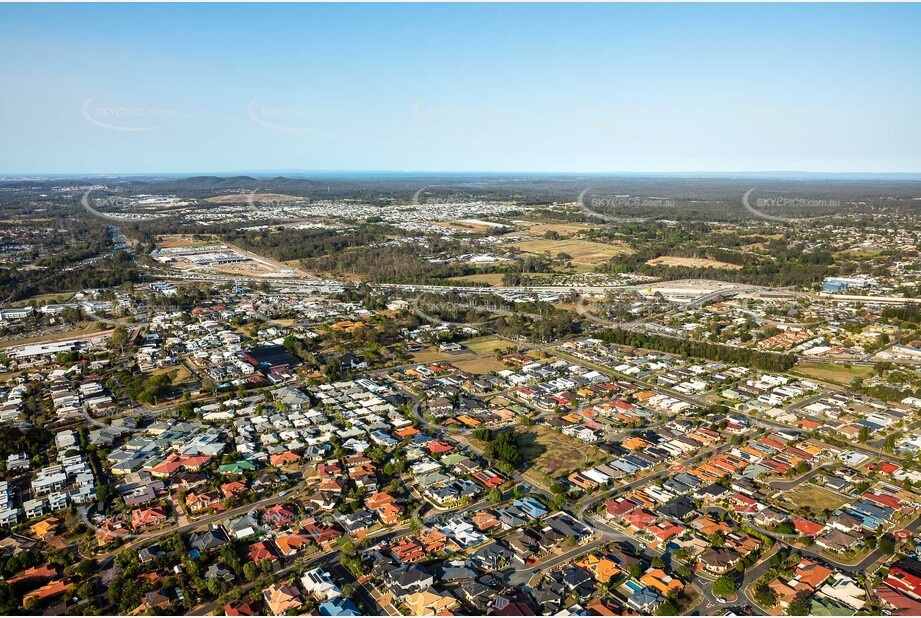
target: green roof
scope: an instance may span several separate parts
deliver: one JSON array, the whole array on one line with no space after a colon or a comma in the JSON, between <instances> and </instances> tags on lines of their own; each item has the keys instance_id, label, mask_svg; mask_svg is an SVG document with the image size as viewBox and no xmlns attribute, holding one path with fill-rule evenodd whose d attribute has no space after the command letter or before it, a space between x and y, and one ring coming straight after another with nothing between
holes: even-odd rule
<instances>
[{"instance_id":1,"label":"green roof","mask_svg":"<svg viewBox=\"0 0 921 618\"><path fill-rule=\"evenodd\" d=\"M247 470L255 469L256 467L252 462L243 460L229 464L220 465L217 472L224 473L241 473Z\"/></svg>"},{"instance_id":2,"label":"green roof","mask_svg":"<svg viewBox=\"0 0 921 618\"><path fill-rule=\"evenodd\" d=\"M810 615L817 616L850 616L854 614L854 610L834 602L829 599L822 599L814 598L811 603L810 608Z\"/></svg>"},{"instance_id":3,"label":"green roof","mask_svg":"<svg viewBox=\"0 0 921 618\"><path fill-rule=\"evenodd\" d=\"M441 458L441 463L452 466L457 464L467 459L467 457L462 454L458 453L452 453Z\"/></svg>"}]
</instances>

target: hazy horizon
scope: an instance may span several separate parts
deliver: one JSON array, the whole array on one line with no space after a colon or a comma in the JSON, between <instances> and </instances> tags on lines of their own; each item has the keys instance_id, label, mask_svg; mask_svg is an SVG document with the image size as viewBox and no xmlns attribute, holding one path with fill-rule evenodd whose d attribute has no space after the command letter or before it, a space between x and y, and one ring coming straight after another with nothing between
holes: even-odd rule
<instances>
[{"instance_id":1,"label":"hazy horizon","mask_svg":"<svg viewBox=\"0 0 921 618\"><path fill-rule=\"evenodd\" d=\"M0 168L7 175L107 175L237 173L232 170L296 170L300 173L622 174L777 174L889 174L921 174L920 121L912 105L921 93L915 61L921 54L917 32L921 10L917 4L699 4L416 4L42 5L0 4L0 48L9 65L1 76L0 125L4 139Z\"/></svg>"}]
</instances>

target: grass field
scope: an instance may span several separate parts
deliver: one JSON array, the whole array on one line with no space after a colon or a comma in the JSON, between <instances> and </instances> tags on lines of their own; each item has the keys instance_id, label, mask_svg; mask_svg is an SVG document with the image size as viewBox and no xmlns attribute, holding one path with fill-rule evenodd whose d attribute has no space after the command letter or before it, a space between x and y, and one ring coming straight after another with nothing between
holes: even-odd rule
<instances>
[{"instance_id":1,"label":"grass field","mask_svg":"<svg viewBox=\"0 0 921 618\"><path fill-rule=\"evenodd\" d=\"M804 507L809 506L813 512L821 512L826 509L834 511L850 500L847 498L808 482L804 482L795 489L785 492L785 496L799 506Z\"/></svg>"},{"instance_id":2,"label":"grass field","mask_svg":"<svg viewBox=\"0 0 921 618\"><path fill-rule=\"evenodd\" d=\"M476 354L492 354L496 348L504 349L514 344L502 338L493 336L475 338L462 342L463 345L471 350Z\"/></svg>"},{"instance_id":3,"label":"grass field","mask_svg":"<svg viewBox=\"0 0 921 618\"><path fill-rule=\"evenodd\" d=\"M482 358L463 361L458 361L451 364L463 371L475 374L487 374L506 369L506 367L501 361L497 361L493 358Z\"/></svg>"},{"instance_id":4,"label":"grass field","mask_svg":"<svg viewBox=\"0 0 921 618\"><path fill-rule=\"evenodd\" d=\"M412 353L412 362L417 363L427 363L446 362L453 363L458 360L469 359L470 355L461 353L457 354L453 354L441 351L436 348L427 348L418 352Z\"/></svg>"},{"instance_id":5,"label":"grass field","mask_svg":"<svg viewBox=\"0 0 921 618\"><path fill-rule=\"evenodd\" d=\"M560 253L571 254L573 263L591 264L595 265L603 263L617 255L633 252L628 247L619 245L611 245L589 241L571 239L559 240L550 240L543 239L520 242L513 245L525 252L537 255L543 255L545 251L549 251L551 256L555 258Z\"/></svg>"},{"instance_id":6,"label":"grass field","mask_svg":"<svg viewBox=\"0 0 921 618\"><path fill-rule=\"evenodd\" d=\"M9 303L8 307L23 307L30 304L32 302L50 304L59 304L67 302L74 296L74 292L66 292L62 293L58 293L38 295L25 299Z\"/></svg>"},{"instance_id":7,"label":"grass field","mask_svg":"<svg viewBox=\"0 0 921 618\"><path fill-rule=\"evenodd\" d=\"M601 456L603 452L598 448L562 434L549 427L541 425L520 426L515 429L524 458L531 463L533 468L551 477L558 477L562 471L570 472Z\"/></svg>"},{"instance_id":8,"label":"grass field","mask_svg":"<svg viewBox=\"0 0 921 618\"><path fill-rule=\"evenodd\" d=\"M682 257L664 256L648 261L647 264L652 265L681 266L701 268L717 268L733 270L737 270L742 268L742 266L705 258L694 258Z\"/></svg>"},{"instance_id":9,"label":"grass field","mask_svg":"<svg viewBox=\"0 0 921 618\"><path fill-rule=\"evenodd\" d=\"M796 365L793 371L793 373L835 384L842 385L847 385L854 377L866 377L872 373L874 367L862 365L852 365L848 368L842 364L803 362Z\"/></svg>"},{"instance_id":10,"label":"grass field","mask_svg":"<svg viewBox=\"0 0 921 618\"><path fill-rule=\"evenodd\" d=\"M528 228L529 234L542 236L548 231L552 231L564 236L572 235L592 228L592 226L587 224L573 223L540 223Z\"/></svg>"},{"instance_id":11,"label":"grass field","mask_svg":"<svg viewBox=\"0 0 921 618\"><path fill-rule=\"evenodd\" d=\"M180 364L180 365L171 366L154 369L150 373L151 376L175 372L175 375L173 379L173 384L179 384L188 381L194 377L192 375L186 367Z\"/></svg>"}]
</instances>

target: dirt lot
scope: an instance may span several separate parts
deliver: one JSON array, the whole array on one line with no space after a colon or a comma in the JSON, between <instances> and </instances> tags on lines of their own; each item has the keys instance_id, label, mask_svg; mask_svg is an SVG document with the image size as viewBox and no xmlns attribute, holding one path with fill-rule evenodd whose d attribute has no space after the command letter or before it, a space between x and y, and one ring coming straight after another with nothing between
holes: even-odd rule
<instances>
[{"instance_id":1,"label":"dirt lot","mask_svg":"<svg viewBox=\"0 0 921 618\"><path fill-rule=\"evenodd\" d=\"M497 286L501 285L503 277L503 273L484 273L482 274L477 274L451 278L451 280L458 281L468 281L480 283L485 283L491 286Z\"/></svg>"},{"instance_id":2,"label":"dirt lot","mask_svg":"<svg viewBox=\"0 0 921 618\"><path fill-rule=\"evenodd\" d=\"M171 234L169 235L162 235L157 237L156 243L159 247L164 248L190 247L197 246L210 245L215 243L217 239L203 240L196 240L180 235Z\"/></svg>"},{"instance_id":3,"label":"dirt lot","mask_svg":"<svg viewBox=\"0 0 921 618\"><path fill-rule=\"evenodd\" d=\"M306 199L298 197L284 194L264 193L251 194L249 193L243 193L241 194L232 194L207 198L205 201L212 203L231 204L242 203L246 203L250 201L256 202L269 200L278 201L296 201Z\"/></svg>"},{"instance_id":4,"label":"dirt lot","mask_svg":"<svg viewBox=\"0 0 921 618\"><path fill-rule=\"evenodd\" d=\"M650 265L683 266L701 268L717 268L735 270L740 270L742 266L714 260L702 258L693 258L665 256L646 262Z\"/></svg>"},{"instance_id":5,"label":"dirt lot","mask_svg":"<svg viewBox=\"0 0 921 618\"><path fill-rule=\"evenodd\" d=\"M501 361L497 361L493 358L481 358L451 363L455 366L463 371L475 374L488 374L506 369L506 367Z\"/></svg>"},{"instance_id":6,"label":"dirt lot","mask_svg":"<svg viewBox=\"0 0 921 618\"><path fill-rule=\"evenodd\" d=\"M573 263L580 263L594 265L602 264L612 257L620 254L631 253L631 249L623 245L611 245L589 241L569 239L565 240L549 240L544 239L520 242L513 244L522 251L538 255L543 255L545 251L550 251L551 257L555 258L560 253L571 254Z\"/></svg>"},{"instance_id":7,"label":"dirt lot","mask_svg":"<svg viewBox=\"0 0 921 618\"><path fill-rule=\"evenodd\" d=\"M835 493L808 482L804 482L793 490L785 492L785 496L799 506L803 507L807 506L811 508L813 512L819 513L826 509L833 511L849 501L848 499Z\"/></svg>"}]
</instances>

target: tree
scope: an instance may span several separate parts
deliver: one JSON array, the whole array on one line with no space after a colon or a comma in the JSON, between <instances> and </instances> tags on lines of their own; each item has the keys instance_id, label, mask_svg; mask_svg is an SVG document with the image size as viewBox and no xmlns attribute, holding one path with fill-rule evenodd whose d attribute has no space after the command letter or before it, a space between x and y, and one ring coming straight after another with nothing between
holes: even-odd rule
<instances>
[{"instance_id":1,"label":"tree","mask_svg":"<svg viewBox=\"0 0 921 618\"><path fill-rule=\"evenodd\" d=\"M493 504L498 503L502 501L503 497L502 491L497 487L492 489L489 493L489 499Z\"/></svg>"},{"instance_id":2,"label":"tree","mask_svg":"<svg viewBox=\"0 0 921 618\"><path fill-rule=\"evenodd\" d=\"M722 576L713 583L712 590L715 595L722 597L730 597L734 595L736 591L735 581L730 576Z\"/></svg>"},{"instance_id":3,"label":"tree","mask_svg":"<svg viewBox=\"0 0 921 618\"><path fill-rule=\"evenodd\" d=\"M806 616L810 615L810 611L809 606L805 601L799 600L795 600L790 603L787 609L787 615L794 616Z\"/></svg>"},{"instance_id":4,"label":"tree","mask_svg":"<svg viewBox=\"0 0 921 618\"><path fill-rule=\"evenodd\" d=\"M522 462L522 453L517 443L514 433L510 432L503 432L495 436L493 440L489 443L485 452L486 456L492 460L497 460L516 466Z\"/></svg>"},{"instance_id":5,"label":"tree","mask_svg":"<svg viewBox=\"0 0 921 618\"><path fill-rule=\"evenodd\" d=\"M123 349L128 342L128 334L126 328L123 326L117 326L113 331L108 340L108 347L111 349Z\"/></svg>"},{"instance_id":6,"label":"tree","mask_svg":"<svg viewBox=\"0 0 921 618\"><path fill-rule=\"evenodd\" d=\"M762 583L755 587L754 596L755 600L762 606L768 608L773 607L777 601L776 593L765 584Z\"/></svg>"},{"instance_id":7,"label":"tree","mask_svg":"<svg viewBox=\"0 0 921 618\"><path fill-rule=\"evenodd\" d=\"M675 616L679 615L679 611L676 605L670 600L664 600L655 611L655 615L660 616Z\"/></svg>"},{"instance_id":8,"label":"tree","mask_svg":"<svg viewBox=\"0 0 921 618\"><path fill-rule=\"evenodd\" d=\"M894 537L888 534L884 534L879 539L878 546L881 551L887 555L891 555L895 553L895 549L896 543Z\"/></svg>"}]
</instances>

